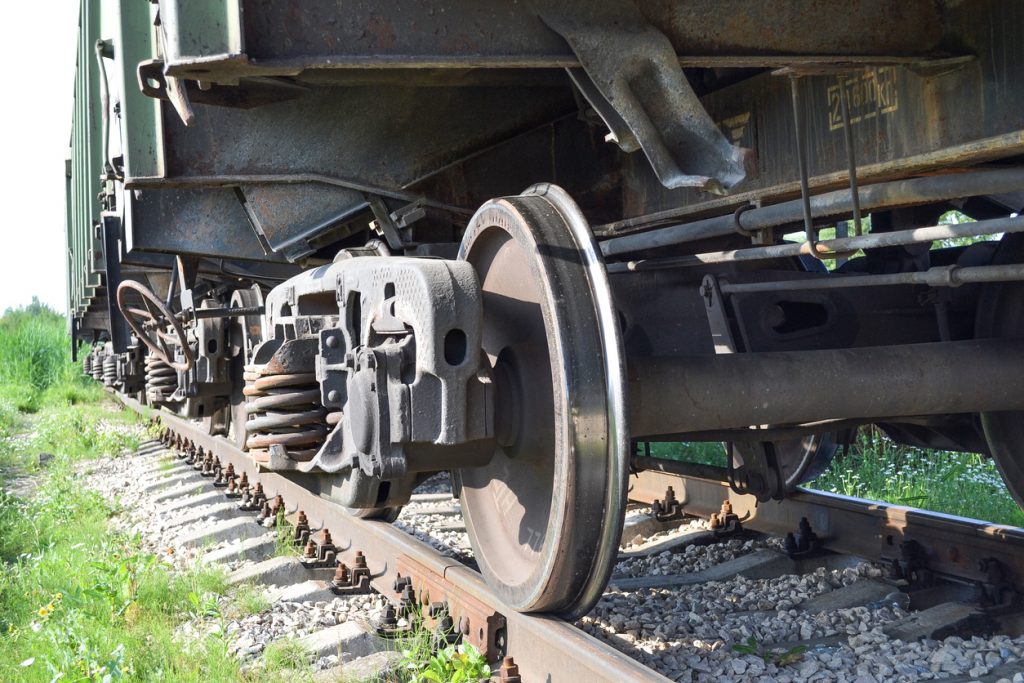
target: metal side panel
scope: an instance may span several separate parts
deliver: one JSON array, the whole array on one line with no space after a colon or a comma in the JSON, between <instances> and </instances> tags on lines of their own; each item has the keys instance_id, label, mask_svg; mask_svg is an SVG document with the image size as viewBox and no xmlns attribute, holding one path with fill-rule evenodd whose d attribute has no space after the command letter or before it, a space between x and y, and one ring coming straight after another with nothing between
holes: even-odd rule
<instances>
[{"instance_id":1,"label":"metal side panel","mask_svg":"<svg viewBox=\"0 0 1024 683\"><path fill-rule=\"evenodd\" d=\"M242 18L240 0L160 0L159 4L166 58L171 62L178 61L200 62L241 57L244 61L244 49L242 33ZM197 72L202 73L201 66Z\"/></svg>"},{"instance_id":2,"label":"metal side panel","mask_svg":"<svg viewBox=\"0 0 1024 683\"><path fill-rule=\"evenodd\" d=\"M137 68L139 63L156 57L155 31L154 26L155 13L150 4L142 2L124 2L120 0L106 0L116 14L115 34L107 36L114 39L114 60L108 68L112 84L118 94L121 112L119 119L125 176L162 176L164 172L164 153L161 133L163 126L160 102L143 94L138 83Z\"/></svg>"}]
</instances>

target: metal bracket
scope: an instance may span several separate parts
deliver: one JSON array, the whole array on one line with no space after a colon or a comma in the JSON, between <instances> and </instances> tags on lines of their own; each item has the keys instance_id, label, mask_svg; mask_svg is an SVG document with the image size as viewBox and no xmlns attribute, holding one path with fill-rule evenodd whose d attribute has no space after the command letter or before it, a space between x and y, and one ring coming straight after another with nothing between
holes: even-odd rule
<instances>
[{"instance_id":1,"label":"metal bracket","mask_svg":"<svg viewBox=\"0 0 1024 683\"><path fill-rule=\"evenodd\" d=\"M428 607L433 603L446 603L443 614L451 618L456 633L479 649L489 662L496 662L504 656L506 648L506 621L504 616L467 594L457 590L443 575L407 556L402 555L397 558L396 568L403 580L397 593L411 593L420 605ZM433 618L425 609L424 620ZM442 616L442 612L437 610L436 617Z\"/></svg>"},{"instance_id":2,"label":"metal bracket","mask_svg":"<svg viewBox=\"0 0 1024 683\"><path fill-rule=\"evenodd\" d=\"M542 20L568 42L584 69L568 69L569 75L612 132L608 138L629 153L642 148L662 185L668 188L692 187L721 195L745 178L752 152L731 145L706 111L685 77L673 45L663 33L651 25L633 2L615 0L534 0L535 7Z\"/></svg>"},{"instance_id":3,"label":"metal bracket","mask_svg":"<svg viewBox=\"0 0 1024 683\"><path fill-rule=\"evenodd\" d=\"M717 279L711 275L706 275L702 281L699 291L705 303L705 311L707 315L709 327L716 354L728 354L735 353L737 349L724 306L724 302Z\"/></svg>"}]
</instances>

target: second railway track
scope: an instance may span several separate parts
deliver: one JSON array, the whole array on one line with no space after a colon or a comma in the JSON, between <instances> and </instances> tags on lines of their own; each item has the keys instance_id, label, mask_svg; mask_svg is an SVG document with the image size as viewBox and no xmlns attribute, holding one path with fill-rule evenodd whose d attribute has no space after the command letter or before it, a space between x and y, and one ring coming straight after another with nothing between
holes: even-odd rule
<instances>
[{"instance_id":1,"label":"second railway track","mask_svg":"<svg viewBox=\"0 0 1024 683\"><path fill-rule=\"evenodd\" d=\"M148 525L149 542L201 555L203 546L220 545L204 557L281 588L269 594L275 599L317 605L282 620L321 644L346 616L372 630L391 628L412 603L486 652L504 681L711 681L846 681L853 683L926 680L999 682L1024 680L1024 619L1018 577L1024 575L1024 530L833 495L805 492L784 502L755 505L712 478L714 471L644 471L630 478L632 512L627 518L623 549L608 589L593 611L575 623L514 612L493 595L476 571L457 502L445 482L417 495L395 524L357 519L283 475L262 471L226 439L203 434L193 423L161 413L162 444L153 444L128 483L151 512L175 511L174 519ZM277 561L277 574L259 574L274 550L266 528L255 523L275 504L294 526L306 559ZM178 459L172 466L145 464L171 445ZM239 655L255 655L264 645L245 636ZM340 654L326 646L318 662L332 665ZM132 399L117 395L129 409L141 409ZM259 483L264 499L250 500ZM147 469L145 483L135 481Z\"/></svg>"}]
</instances>

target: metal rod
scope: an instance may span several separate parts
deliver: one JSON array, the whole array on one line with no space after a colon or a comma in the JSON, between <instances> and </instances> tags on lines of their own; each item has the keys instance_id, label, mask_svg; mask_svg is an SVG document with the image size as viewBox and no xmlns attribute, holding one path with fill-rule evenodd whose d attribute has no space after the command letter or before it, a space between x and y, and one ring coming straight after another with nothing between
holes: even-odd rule
<instances>
[{"instance_id":1,"label":"metal rod","mask_svg":"<svg viewBox=\"0 0 1024 683\"><path fill-rule=\"evenodd\" d=\"M858 189L861 209L869 211L929 204L961 197L1017 192L1024 186L1024 167L1012 167L924 177L869 185ZM729 214L605 240L599 245L606 258L616 257L647 250L736 234L734 215ZM743 229L758 230L801 222L803 214L802 200L795 200L747 210L743 215ZM848 216L852 211L852 195L849 188L816 195L810 198L812 215L815 219Z\"/></svg>"},{"instance_id":2,"label":"metal rod","mask_svg":"<svg viewBox=\"0 0 1024 683\"><path fill-rule=\"evenodd\" d=\"M799 98L799 81L797 75L790 75L790 87L794 118L794 125L801 195L801 204L806 241L810 246L810 254L818 258L818 252L810 202L809 177L808 167L807 148L804 136L803 116Z\"/></svg>"},{"instance_id":3,"label":"metal rod","mask_svg":"<svg viewBox=\"0 0 1024 683\"><path fill-rule=\"evenodd\" d=\"M778 425L850 418L881 419L891 417L1024 409L1024 341L986 339L967 341L789 352L768 352L629 359L630 432L633 438L721 429L743 428L752 425Z\"/></svg>"},{"instance_id":4,"label":"metal rod","mask_svg":"<svg viewBox=\"0 0 1024 683\"><path fill-rule=\"evenodd\" d=\"M937 267L921 272L873 275L829 275L783 281L742 283L720 282L720 291L724 294L737 294L774 291L798 291L896 285L925 285L933 287L957 287L964 284L993 282L1024 281L1024 264L1008 264L971 267L961 267L954 265Z\"/></svg>"},{"instance_id":5,"label":"metal rod","mask_svg":"<svg viewBox=\"0 0 1024 683\"><path fill-rule=\"evenodd\" d=\"M192 312L192 316L196 319L223 318L250 315L262 315L265 311L261 304L256 306L242 307L214 308L196 309Z\"/></svg>"},{"instance_id":6,"label":"metal rod","mask_svg":"<svg viewBox=\"0 0 1024 683\"><path fill-rule=\"evenodd\" d=\"M839 89L841 112L844 130L844 137L847 156L851 198L855 228L854 233L858 236L862 234L861 221L861 214L854 147L853 143L852 128L849 115L848 102L845 85L845 75L839 74Z\"/></svg>"},{"instance_id":7,"label":"metal rod","mask_svg":"<svg viewBox=\"0 0 1024 683\"><path fill-rule=\"evenodd\" d=\"M726 468L697 463L646 456L635 456L629 461L634 470L653 470L681 476L692 476L710 480L726 481L728 477L728 472Z\"/></svg>"},{"instance_id":8,"label":"metal rod","mask_svg":"<svg viewBox=\"0 0 1024 683\"><path fill-rule=\"evenodd\" d=\"M993 234L1024 232L1024 217L1019 216L956 224L947 224L907 230L878 233L820 241L817 245L820 255L855 251L865 249L929 242L958 237L975 237ZM694 266L719 263L765 260L798 256L809 253L810 246L806 243L791 243L735 250L712 252L685 256L633 261L628 264L628 270L642 270Z\"/></svg>"}]
</instances>

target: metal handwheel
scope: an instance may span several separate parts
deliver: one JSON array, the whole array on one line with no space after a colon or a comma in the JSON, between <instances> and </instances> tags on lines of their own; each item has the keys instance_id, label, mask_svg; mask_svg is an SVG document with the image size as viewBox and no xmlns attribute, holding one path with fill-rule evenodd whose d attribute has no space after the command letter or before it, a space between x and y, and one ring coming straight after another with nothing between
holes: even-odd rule
<instances>
[{"instance_id":1,"label":"metal handwheel","mask_svg":"<svg viewBox=\"0 0 1024 683\"><path fill-rule=\"evenodd\" d=\"M117 304L122 314L135 335L149 348L151 353L177 371L189 371L194 365L194 356L187 342L185 332L177 318L163 302L148 288L136 281L125 280L117 288ZM173 346L181 347L184 361L176 360ZM132 293L136 294L141 301L143 309L129 299ZM171 333L164 331L167 326L171 329Z\"/></svg>"}]
</instances>

